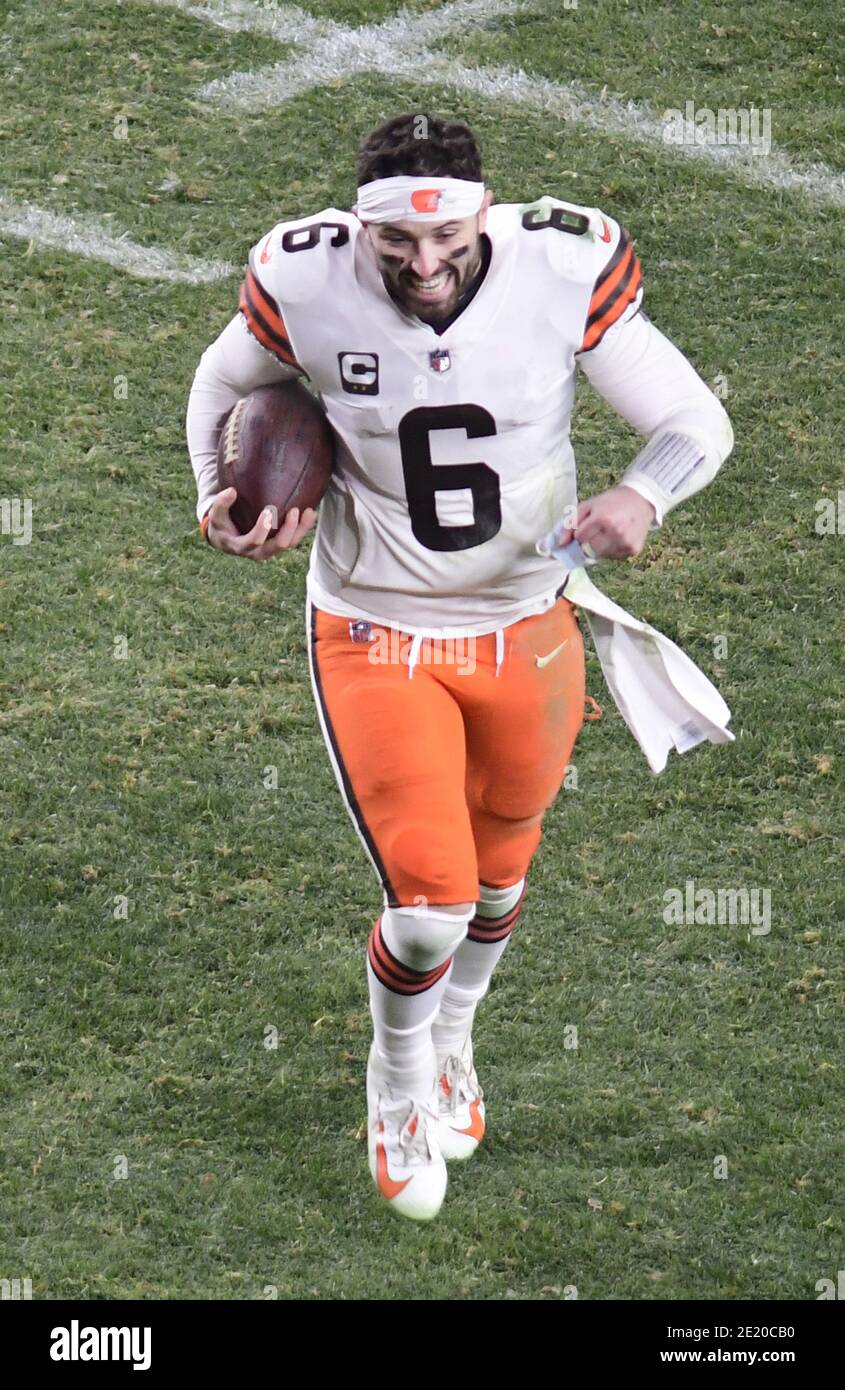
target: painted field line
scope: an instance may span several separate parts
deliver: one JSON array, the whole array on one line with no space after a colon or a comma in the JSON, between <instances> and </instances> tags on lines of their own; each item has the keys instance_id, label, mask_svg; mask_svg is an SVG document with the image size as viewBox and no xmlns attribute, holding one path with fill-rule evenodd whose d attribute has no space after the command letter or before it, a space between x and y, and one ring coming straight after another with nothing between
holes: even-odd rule
<instances>
[{"instance_id":1,"label":"painted field line","mask_svg":"<svg viewBox=\"0 0 845 1390\"><path fill-rule=\"evenodd\" d=\"M471 68L425 46L445 36L517 13L531 13L524 0L459 0L431 13L420 14L404 11L380 23L353 27L315 18L294 4L269 8L252 0L213 0L201 6L186 0L137 0L178 11L232 32L256 32L296 48L295 57L255 71L236 72L200 87L196 95L219 108L253 112L271 110L315 88L369 72L426 85L443 86L490 100L502 107L530 109L597 132L647 145L657 144L673 156L709 162L752 186L798 191L834 205L845 205L845 174L824 164L800 164L780 149L739 144L666 144L662 115L638 103L596 93L577 80L555 81L510 67ZM691 93L683 92L676 105L682 109Z\"/></svg>"},{"instance_id":2,"label":"painted field line","mask_svg":"<svg viewBox=\"0 0 845 1390\"><path fill-rule=\"evenodd\" d=\"M56 213L25 202L18 202L0 192L0 233L31 241L34 245L50 247L100 261L142 279L172 281L198 285L213 282L233 275L237 268L229 263L203 260L156 247L143 246L128 239L128 234L117 235L96 216L79 214L72 216Z\"/></svg>"},{"instance_id":3,"label":"painted field line","mask_svg":"<svg viewBox=\"0 0 845 1390\"><path fill-rule=\"evenodd\" d=\"M178 10L190 17L204 21L229 32L251 32L265 35L285 44L309 43L336 33L345 32L344 27L332 21L316 17L294 5L266 5L257 0L210 0L206 4L195 3L191 0L141 0L145 3ZM502 0L506 5L513 0Z\"/></svg>"},{"instance_id":4,"label":"painted field line","mask_svg":"<svg viewBox=\"0 0 845 1390\"><path fill-rule=\"evenodd\" d=\"M553 114L602 134L622 137L643 143L656 143L666 150L681 157L702 160L723 168L749 185L805 192L834 205L845 205L845 175L823 164L801 165L775 147L767 152L750 145L734 144L667 144L664 140L665 125L661 117L632 102L624 102L612 97L598 98L577 82L562 84L531 76L518 69L472 69L453 62L450 83L460 89L495 101L516 104L544 113Z\"/></svg>"}]
</instances>

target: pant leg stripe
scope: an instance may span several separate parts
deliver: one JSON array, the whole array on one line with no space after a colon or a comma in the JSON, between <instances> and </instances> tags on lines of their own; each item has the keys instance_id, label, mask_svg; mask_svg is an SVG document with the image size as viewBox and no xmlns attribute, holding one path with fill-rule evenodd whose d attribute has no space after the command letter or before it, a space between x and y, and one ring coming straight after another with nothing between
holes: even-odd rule
<instances>
[{"instance_id":1,"label":"pant leg stripe","mask_svg":"<svg viewBox=\"0 0 845 1390\"><path fill-rule=\"evenodd\" d=\"M338 742L326 703L316 650L316 630L317 610L308 597L306 601L306 621L311 681L322 732L340 791L345 805L374 869L382 884L386 897L388 906L395 907L400 905L393 885L359 805L340 751Z\"/></svg>"}]
</instances>

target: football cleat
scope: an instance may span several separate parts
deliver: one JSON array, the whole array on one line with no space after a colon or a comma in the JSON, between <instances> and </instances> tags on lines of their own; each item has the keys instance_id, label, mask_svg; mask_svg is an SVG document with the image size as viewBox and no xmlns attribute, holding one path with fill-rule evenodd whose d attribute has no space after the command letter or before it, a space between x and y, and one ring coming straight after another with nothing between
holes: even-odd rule
<instances>
[{"instance_id":1,"label":"football cleat","mask_svg":"<svg viewBox=\"0 0 845 1390\"><path fill-rule=\"evenodd\" d=\"M434 1090L429 1105L415 1098L396 1096L380 1075L376 1049L373 1043L367 1067L368 1133L369 1167L380 1196L398 1213L415 1220L431 1220L440 1209L447 1185L447 1171L438 1140L438 1117Z\"/></svg>"},{"instance_id":2,"label":"football cleat","mask_svg":"<svg viewBox=\"0 0 845 1390\"><path fill-rule=\"evenodd\" d=\"M460 1055L438 1056L438 1100L439 1112L438 1135L441 1152L446 1160L465 1160L473 1155L485 1133L485 1110L483 1095L473 1063L472 1037L468 1037Z\"/></svg>"}]
</instances>

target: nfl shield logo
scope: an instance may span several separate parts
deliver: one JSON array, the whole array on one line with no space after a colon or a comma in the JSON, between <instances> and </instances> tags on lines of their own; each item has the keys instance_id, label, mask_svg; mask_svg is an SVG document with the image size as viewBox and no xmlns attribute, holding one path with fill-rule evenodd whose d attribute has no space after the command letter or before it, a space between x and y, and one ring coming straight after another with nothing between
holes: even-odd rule
<instances>
[{"instance_id":1,"label":"nfl shield logo","mask_svg":"<svg viewBox=\"0 0 845 1390\"><path fill-rule=\"evenodd\" d=\"M367 620L354 620L349 623L349 634L352 641L359 643L366 643L372 641L372 623Z\"/></svg>"},{"instance_id":2,"label":"nfl shield logo","mask_svg":"<svg viewBox=\"0 0 845 1390\"><path fill-rule=\"evenodd\" d=\"M429 353L430 368L439 373L443 373L449 370L451 366L451 360L449 350L438 349Z\"/></svg>"}]
</instances>

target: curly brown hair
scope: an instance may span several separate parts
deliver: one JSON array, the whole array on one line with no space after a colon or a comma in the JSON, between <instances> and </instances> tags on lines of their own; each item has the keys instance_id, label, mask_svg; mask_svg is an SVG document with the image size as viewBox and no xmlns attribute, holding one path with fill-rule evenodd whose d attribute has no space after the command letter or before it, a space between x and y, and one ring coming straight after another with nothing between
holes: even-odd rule
<instances>
[{"instance_id":1,"label":"curly brown hair","mask_svg":"<svg viewBox=\"0 0 845 1390\"><path fill-rule=\"evenodd\" d=\"M454 177L477 181L482 181L480 150L473 134L466 124L445 121L424 113L408 113L390 119L366 136L359 149L357 168L359 186L379 179L398 175Z\"/></svg>"}]
</instances>

